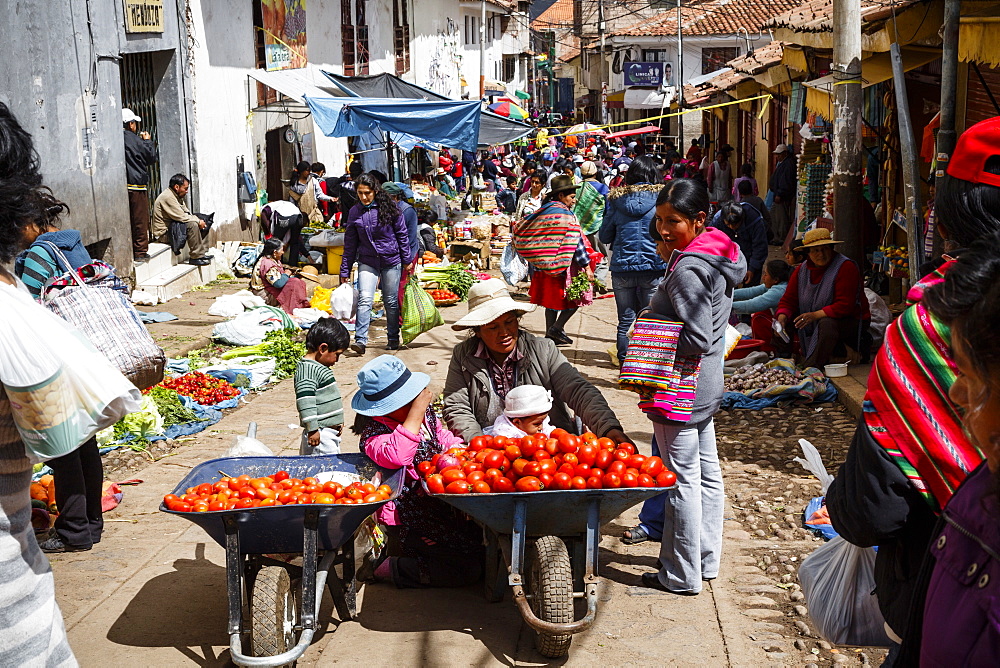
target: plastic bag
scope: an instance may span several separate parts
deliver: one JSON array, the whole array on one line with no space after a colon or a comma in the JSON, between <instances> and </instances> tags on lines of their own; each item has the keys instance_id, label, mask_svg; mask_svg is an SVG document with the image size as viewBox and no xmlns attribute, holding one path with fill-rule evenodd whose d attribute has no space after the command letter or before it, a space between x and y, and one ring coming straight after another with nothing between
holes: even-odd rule
<instances>
[{"instance_id":1,"label":"plastic bag","mask_svg":"<svg viewBox=\"0 0 1000 668\"><path fill-rule=\"evenodd\" d=\"M513 243L509 243L504 249L501 259L501 272L505 280L508 284L513 286L527 278L528 274L528 264L514 249Z\"/></svg>"},{"instance_id":2,"label":"plastic bag","mask_svg":"<svg viewBox=\"0 0 1000 668\"><path fill-rule=\"evenodd\" d=\"M798 443L802 449L805 459L797 457L793 459L800 464L808 471L814 475L819 480L824 496L834 478L827 470L817 449L808 441L804 439L799 439Z\"/></svg>"},{"instance_id":3,"label":"plastic bag","mask_svg":"<svg viewBox=\"0 0 1000 668\"><path fill-rule=\"evenodd\" d=\"M329 307L327 310L337 319L343 321L353 321L356 315L359 293L353 286L347 283L343 283L334 290L329 298Z\"/></svg>"},{"instance_id":4,"label":"plastic bag","mask_svg":"<svg viewBox=\"0 0 1000 668\"><path fill-rule=\"evenodd\" d=\"M853 645L888 647L890 642L884 629L884 620L873 592L875 587L874 574L875 552L873 548L862 548L849 543L839 536L817 549L803 561L798 573L811 618L820 634L831 643Z\"/></svg>"},{"instance_id":5,"label":"plastic bag","mask_svg":"<svg viewBox=\"0 0 1000 668\"><path fill-rule=\"evenodd\" d=\"M265 444L258 440L244 435L237 435L232 445L223 453L222 457L247 457L274 456L274 454Z\"/></svg>"},{"instance_id":6,"label":"plastic bag","mask_svg":"<svg viewBox=\"0 0 1000 668\"><path fill-rule=\"evenodd\" d=\"M246 309L250 309L265 305L265 301L248 290L242 290L235 293L218 297L208 309L208 314L223 317L231 318L243 313Z\"/></svg>"},{"instance_id":7,"label":"plastic bag","mask_svg":"<svg viewBox=\"0 0 1000 668\"><path fill-rule=\"evenodd\" d=\"M0 320L0 381L8 399L15 424L25 445L27 455L34 460L52 459L72 452L98 432L111 426L123 417L140 409L142 397L139 391L104 355L97 351L84 334L31 299L29 295L11 286L0 284L0 307L5 315Z\"/></svg>"},{"instance_id":8,"label":"plastic bag","mask_svg":"<svg viewBox=\"0 0 1000 668\"><path fill-rule=\"evenodd\" d=\"M333 291L318 285L317 284L310 299L310 307L320 310L326 313L330 313L331 309L331 296Z\"/></svg>"},{"instance_id":9,"label":"plastic bag","mask_svg":"<svg viewBox=\"0 0 1000 668\"><path fill-rule=\"evenodd\" d=\"M421 287L416 276L411 276L405 287L402 308L402 318L401 337L403 345L408 345L420 334L440 325L444 324L444 320L430 295Z\"/></svg>"},{"instance_id":10,"label":"plastic bag","mask_svg":"<svg viewBox=\"0 0 1000 668\"><path fill-rule=\"evenodd\" d=\"M246 346L260 344L268 332L281 329L285 326L283 319L266 306L239 314L231 320L217 324L213 329L212 338L236 346Z\"/></svg>"},{"instance_id":11,"label":"plastic bag","mask_svg":"<svg viewBox=\"0 0 1000 668\"><path fill-rule=\"evenodd\" d=\"M727 358L735 349L742 338L742 335L740 331L731 325L727 325L725 333L725 357Z\"/></svg>"}]
</instances>

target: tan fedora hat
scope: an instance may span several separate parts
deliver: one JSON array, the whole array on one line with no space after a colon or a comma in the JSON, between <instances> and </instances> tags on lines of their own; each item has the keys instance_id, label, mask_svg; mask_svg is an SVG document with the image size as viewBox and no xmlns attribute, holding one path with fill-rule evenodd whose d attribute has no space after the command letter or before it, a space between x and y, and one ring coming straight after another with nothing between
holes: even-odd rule
<instances>
[{"instance_id":1,"label":"tan fedora hat","mask_svg":"<svg viewBox=\"0 0 1000 668\"><path fill-rule=\"evenodd\" d=\"M506 313L514 311L523 312L530 312L535 310L535 305L518 302L511 298L506 286L502 280L494 278L477 283L470 288L468 295L468 301L469 309L468 313L452 325L452 329L458 331L490 323Z\"/></svg>"},{"instance_id":2,"label":"tan fedora hat","mask_svg":"<svg viewBox=\"0 0 1000 668\"><path fill-rule=\"evenodd\" d=\"M319 277L319 273L316 267L309 265L302 267L299 271L299 276L304 279L312 281L316 283L320 283Z\"/></svg>"},{"instance_id":3,"label":"tan fedora hat","mask_svg":"<svg viewBox=\"0 0 1000 668\"><path fill-rule=\"evenodd\" d=\"M841 243L840 241L833 239L830 230L823 228L816 228L806 232L803 238L803 244L798 248L803 248L816 247L824 245L829 245Z\"/></svg>"}]
</instances>

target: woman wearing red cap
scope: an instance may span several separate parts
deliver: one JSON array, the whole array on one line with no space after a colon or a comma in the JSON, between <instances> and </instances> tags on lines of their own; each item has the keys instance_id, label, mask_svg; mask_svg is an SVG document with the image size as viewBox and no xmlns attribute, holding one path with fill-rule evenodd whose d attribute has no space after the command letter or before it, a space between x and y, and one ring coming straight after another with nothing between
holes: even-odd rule
<instances>
[{"instance_id":1,"label":"woman wearing red cap","mask_svg":"<svg viewBox=\"0 0 1000 668\"><path fill-rule=\"evenodd\" d=\"M872 369L865 398L863 423L859 425L845 462L826 494L826 501L833 527L850 543L863 547L879 545L874 572L879 606L885 619L886 632L894 644L885 665L894 665L902 642L919 649L919 628L906 627L912 606L923 606L926 582L921 587L918 575L940 514L962 481L983 461L983 455L964 432L960 410L948 394L957 377L948 326L920 303L926 289L941 283L955 263L949 258L938 270L918 280L907 296L911 305L888 329ZM938 230L942 236L963 248L1000 230L1000 116L980 123L967 130L959 139L937 191Z\"/></svg>"}]
</instances>

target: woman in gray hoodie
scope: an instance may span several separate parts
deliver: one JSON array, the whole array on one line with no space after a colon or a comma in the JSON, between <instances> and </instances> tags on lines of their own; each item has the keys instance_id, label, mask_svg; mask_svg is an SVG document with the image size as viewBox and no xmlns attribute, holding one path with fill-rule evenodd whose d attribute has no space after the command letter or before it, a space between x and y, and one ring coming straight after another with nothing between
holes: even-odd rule
<instances>
[{"instance_id":1,"label":"woman in gray hoodie","mask_svg":"<svg viewBox=\"0 0 1000 668\"><path fill-rule=\"evenodd\" d=\"M667 420L652 410L646 414L653 421L655 442L666 466L677 474L677 489L646 501L640 516L641 525L628 531L632 543L643 533L650 537L661 534L660 572L643 574L643 585L674 593L692 595L700 593L703 581L717 577L721 551L724 502L723 481L717 453L713 416L721 404L723 389L724 338L734 289L745 277L748 266L737 245L723 232L705 226L710 201L703 185L689 179L674 179L662 189L656 200L656 212L649 230L667 264L666 274L651 298L648 310L684 324L678 339L677 355L702 356L693 411L686 424Z\"/></svg>"}]
</instances>

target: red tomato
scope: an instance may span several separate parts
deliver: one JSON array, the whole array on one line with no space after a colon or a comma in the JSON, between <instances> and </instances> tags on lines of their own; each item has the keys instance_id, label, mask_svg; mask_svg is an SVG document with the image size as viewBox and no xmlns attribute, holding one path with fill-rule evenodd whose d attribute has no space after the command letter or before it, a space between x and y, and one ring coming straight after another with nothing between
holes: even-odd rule
<instances>
[{"instance_id":1,"label":"red tomato","mask_svg":"<svg viewBox=\"0 0 1000 668\"><path fill-rule=\"evenodd\" d=\"M553 475L546 472L541 472L538 477L542 484L543 489L550 487L553 481Z\"/></svg>"},{"instance_id":2,"label":"red tomato","mask_svg":"<svg viewBox=\"0 0 1000 668\"><path fill-rule=\"evenodd\" d=\"M514 460L511 465L513 472L519 476L524 475L524 471L528 464L537 464L537 462L527 460L527 459L519 458L521 459Z\"/></svg>"},{"instance_id":3,"label":"red tomato","mask_svg":"<svg viewBox=\"0 0 1000 668\"><path fill-rule=\"evenodd\" d=\"M578 464L580 461L577 454L573 453L567 453L562 455L562 462L567 463L574 465Z\"/></svg>"},{"instance_id":4,"label":"red tomato","mask_svg":"<svg viewBox=\"0 0 1000 668\"><path fill-rule=\"evenodd\" d=\"M504 454L508 460L513 461L521 457L522 456L522 452L519 446L511 444L512 445L507 445L504 449Z\"/></svg>"},{"instance_id":5,"label":"red tomato","mask_svg":"<svg viewBox=\"0 0 1000 668\"><path fill-rule=\"evenodd\" d=\"M449 494L465 494L471 492L471 487L467 481L463 480L457 480L446 485L445 492Z\"/></svg>"},{"instance_id":6,"label":"red tomato","mask_svg":"<svg viewBox=\"0 0 1000 668\"><path fill-rule=\"evenodd\" d=\"M651 487L655 486L655 481L653 477L648 474L644 473L640 473L638 477L638 487Z\"/></svg>"},{"instance_id":7,"label":"red tomato","mask_svg":"<svg viewBox=\"0 0 1000 668\"><path fill-rule=\"evenodd\" d=\"M492 447L499 450L503 450L514 441L513 440L503 436L493 436L493 443Z\"/></svg>"},{"instance_id":8,"label":"red tomato","mask_svg":"<svg viewBox=\"0 0 1000 668\"><path fill-rule=\"evenodd\" d=\"M492 438L484 435L473 437L468 449L474 452L492 447Z\"/></svg>"},{"instance_id":9,"label":"red tomato","mask_svg":"<svg viewBox=\"0 0 1000 668\"><path fill-rule=\"evenodd\" d=\"M614 441L609 438L606 437L598 439L597 444L601 449L610 450L614 450L616 445Z\"/></svg>"},{"instance_id":10,"label":"red tomato","mask_svg":"<svg viewBox=\"0 0 1000 668\"><path fill-rule=\"evenodd\" d=\"M492 486L494 492L503 493L515 492L515 484L508 478L502 477L497 479L495 483Z\"/></svg>"},{"instance_id":11,"label":"red tomato","mask_svg":"<svg viewBox=\"0 0 1000 668\"><path fill-rule=\"evenodd\" d=\"M502 452L494 450L487 455L483 461L483 465L487 468L495 468L505 471L508 465L508 460Z\"/></svg>"},{"instance_id":12,"label":"red tomato","mask_svg":"<svg viewBox=\"0 0 1000 668\"><path fill-rule=\"evenodd\" d=\"M674 485L676 482L676 475L671 471L665 469L656 476L656 486L661 487L668 487Z\"/></svg>"},{"instance_id":13,"label":"red tomato","mask_svg":"<svg viewBox=\"0 0 1000 668\"><path fill-rule=\"evenodd\" d=\"M363 503L373 503L382 501L383 497L377 493L373 493L368 495L363 498ZM321 501L317 500L316 503L326 503L325 501Z\"/></svg>"},{"instance_id":14,"label":"red tomato","mask_svg":"<svg viewBox=\"0 0 1000 668\"><path fill-rule=\"evenodd\" d=\"M590 443L586 443L581 446L576 455L581 463L584 463L589 465L593 465L596 459L598 452L598 448L594 445Z\"/></svg>"},{"instance_id":15,"label":"red tomato","mask_svg":"<svg viewBox=\"0 0 1000 668\"><path fill-rule=\"evenodd\" d=\"M571 488L579 490L587 488L587 481L585 477L581 476L574 476L571 480Z\"/></svg>"},{"instance_id":16,"label":"red tomato","mask_svg":"<svg viewBox=\"0 0 1000 668\"><path fill-rule=\"evenodd\" d=\"M284 490L277 495L277 501L283 505L291 503L294 497L293 493L288 490Z\"/></svg>"},{"instance_id":17,"label":"red tomato","mask_svg":"<svg viewBox=\"0 0 1000 668\"><path fill-rule=\"evenodd\" d=\"M627 450L631 454L636 454L636 449L634 445L628 442L624 443L618 444L618 449L623 449Z\"/></svg>"},{"instance_id":18,"label":"red tomato","mask_svg":"<svg viewBox=\"0 0 1000 668\"><path fill-rule=\"evenodd\" d=\"M333 494L323 492L315 495L314 499L314 503L319 504L333 504L336 500Z\"/></svg>"},{"instance_id":19,"label":"red tomato","mask_svg":"<svg viewBox=\"0 0 1000 668\"><path fill-rule=\"evenodd\" d=\"M226 503L222 501L214 501L209 504L208 511L221 511L226 509Z\"/></svg>"},{"instance_id":20,"label":"red tomato","mask_svg":"<svg viewBox=\"0 0 1000 668\"><path fill-rule=\"evenodd\" d=\"M253 507L254 503L252 499L246 498L241 498L236 504L236 508L243 509Z\"/></svg>"},{"instance_id":21,"label":"red tomato","mask_svg":"<svg viewBox=\"0 0 1000 668\"><path fill-rule=\"evenodd\" d=\"M624 462L620 460L616 460L611 463L606 470L610 473L614 473L618 475L624 474L627 468Z\"/></svg>"},{"instance_id":22,"label":"red tomato","mask_svg":"<svg viewBox=\"0 0 1000 668\"><path fill-rule=\"evenodd\" d=\"M532 457L539 447L535 440L529 437L522 438L520 448L522 455L527 458Z\"/></svg>"},{"instance_id":23,"label":"red tomato","mask_svg":"<svg viewBox=\"0 0 1000 668\"><path fill-rule=\"evenodd\" d=\"M537 476L541 471L540 466L540 462L535 461L531 461L526 463L522 468L520 472L515 471L521 476Z\"/></svg>"},{"instance_id":24,"label":"red tomato","mask_svg":"<svg viewBox=\"0 0 1000 668\"><path fill-rule=\"evenodd\" d=\"M431 494L439 494L444 493L445 489L443 478L440 474L435 474L428 476L426 480L428 489Z\"/></svg>"},{"instance_id":25,"label":"red tomato","mask_svg":"<svg viewBox=\"0 0 1000 668\"><path fill-rule=\"evenodd\" d=\"M655 478L660 472L664 470L664 466L661 458L657 456L652 456L647 458L640 468L641 472L645 473Z\"/></svg>"},{"instance_id":26,"label":"red tomato","mask_svg":"<svg viewBox=\"0 0 1000 668\"><path fill-rule=\"evenodd\" d=\"M558 439L560 436L569 434L570 433L561 428L554 428L550 434L550 438Z\"/></svg>"},{"instance_id":27,"label":"red tomato","mask_svg":"<svg viewBox=\"0 0 1000 668\"><path fill-rule=\"evenodd\" d=\"M551 475L557 471L558 467L556 464L555 460L547 459L538 462L539 472Z\"/></svg>"},{"instance_id":28,"label":"red tomato","mask_svg":"<svg viewBox=\"0 0 1000 668\"><path fill-rule=\"evenodd\" d=\"M172 494L168 494L163 497L163 502L168 508L174 503L180 502L182 500L176 495Z\"/></svg>"},{"instance_id":29,"label":"red tomato","mask_svg":"<svg viewBox=\"0 0 1000 668\"><path fill-rule=\"evenodd\" d=\"M547 450L539 448L534 454L532 458L536 461L539 461L552 458L552 456Z\"/></svg>"},{"instance_id":30,"label":"red tomato","mask_svg":"<svg viewBox=\"0 0 1000 668\"><path fill-rule=\"evenodd\" d=\"M626 462L631 455L628 451L623 448L619 448L613 451L613 459L622 461Z\"/></svg>"},{"instance_id":31,"label":"red tomato","mask_svg":"<svg viewBox=\"0 0 1000 668\"><path fill-rule=\"evenodd\" d=\"M598 476L592 476L587 479L587 489L601 489L603 486L603 482L602 477Z\"/></svg>"},{"instance_id":32,"label":"red tomato","mask_svg":"<svg viewBox=\"0 0 1000 668\"><path fill-rule=\"evenodd\" d=\"M428 475L434 470L434 466L430 460L426 460L417 464L417 468L418 472L424 476Z\"/></svg>"},{"instance_id":33,"label":"red tomato","mask_svg":"<svg viewBox=\"0 0 1000 668\"><path fill-rule=\"evenodd\" d=\"M641 469L641 468L645 462L646 458L644 455L638 454L633 454L628 458L627 463L628 467L637 469Z\"/></svg>"},{"instance_id":34,"label":"red tomato","mask_svg":"<svg viewBox=\"0 0 1000 668\"><path fill-rule=\"evenodd\" d=\"M467 476L467 481L471 484L485 480L485 473L482 471L471 471Z\"/></svg>"},{"instance_id":35,"label":"red tomato","mask_svg":"<svg viewBox=\"0 0 1000 668\"><path fill-rule=\"evenodd\" d=\"M555 456L559 451L559 441L554 438L548 438L544 444L544 451L548 453L551 456Z\"/></svg>"},{"instance_id":36,"label":"red tomato","mask_svg":"<svg viewBox=\"0 0 1000 668\"><path fill-rule=\"evenodd\" d=\"M612 450L602 449L597 454L593 466L602 469L606 469L614 459Z\"/></svg>"},{"instance_id":37,"label":"red tomato","mask_svg":"<svg viewBox=\"0 0 1000 668\"><path fill-rule=\"evenodd\" d=\"M472 492L477 493L485 494L492 493L492 489L490 485L484 481L477 481L472 484Z\"/></svg>"},{"instance_id":38,"label":"red tomato","mask_svg":"<svg viewBox=\"0 0 1000 668\"><path fill-rule=\"evenodd\" d=\"M575 475L575 471L576 467L573 465L565 463L559 466L558 471L565 473L571 476Z\"/></svg>"},{"instance_id":39,"label":"red tomato","mask_svg":"<svg viewBox=\"0 0 1000 668\"><path fill-rule=\"evenodd\" d=\"M204 483L197 486L195 493L199 495L210 495L213 491L212 484L208 483Z\"/></svg>"},{"instance_id":40,"label":"red tomato","mask_svg":"<svg viewBox=\"0 0 1000 668\"><path fill-rule=\"evenodd\" d=\"M239 496L240 499L253 499L256 495L256 489L250 486L246 486L240 489Z\"/></svg>"},{"instance_id":41,"label":"red tomato","mask_svg":"<svg viewBox=\"0 0 1000 668\"><path fill-rule=\"evenodd\" d=\"M445 471L441 474L446 487L452 482L466 479L466 476L465 472L457 468L452 468Z\"/></svg>"},{"instance_id":42,"label":"red tomato","mask_svg":"<svg viewBox=\"0 0 1000 668\"><path fill-rule=\"evenodd\" d=\"M573 479L569 474L562 472L558 472L553 477L553 488L560 490L566 490L571 489Z\"/></svg>"},{"instance_id":43,"label":"red tomato","mask_svg":"<svg viewBox=\"0 0 1000 668\"><path fill-rule=\"evenodd\" d=\"M589 476L592 469L588 464L576 464L574 473L578 476L587 477Z\"/></svg>"},{"instance_id":44,"label":"red tomato","mask_svg":"<svg viewBox=\"0 0 1000 668\"><path fill-rule=\"evenodd\" d=\"M261 500L266 499L275 499L277 495L274 491L269 488L258 488L256 491L256 498Z\"/></svg>"},{"instance_id":45,"label":"red tomato","mask_svg":"<svg viewBox=\"0 0 1000 668\"><path fill-rule=\"evenodd\" d=\"M473 472L483 470L483 464L476 462L467 462L462 466L462 470L466 473L466 476Z\"/></svg>"},{"instance_id":46,"label":"red tomato","mask_svg":"<svg viewBox=\"0 0 1000 668\"><path fill-rule=\"evenodd\" d=\"M504 477L502 472L500 470L493 468L486 470L485 474L484 481L488 483L491 487L495 485L497 479Z\"/></svg>"},{"instance_id":47,"label":"red tomato","mask_svg":"<svg viewBox=\"0 0 1000 668\"><path fill-rule=\"evenodd\" d=\"M633 488L638 486L638 479L636 475L628 472L621 476L622 487Z\"/></svg>"},{"instance_id":48,"label":"red tomato","mask_svg":"<svg viewBox=\"0 0 1000 668\"><path fill-rule=\"evenodd\" d=\"M604 488L619 488L622 482L621 477L619 474L612 472L607 472L602 479L602 484Z\"/></svg>"},{"instance_id":49,"label":"red tomato","mask_svg":"<svg viewBox=\"0 0 1000 668\"><path fill-rule=\"evenodd\" d=\"M515 485L515 489L519 492L538 491L542 490L542 484L538 477L531 476L527 476L519 479Z\"/></svg>"},{"instance_id":50,"label":"red tomato","mask_svg":"<svg viewBox=\"0 0 1000 668\"><path fill-rule=\"evenodd\" d=\"M578 450L581 443L580 438L577 436L568 434L558 438L559 450L564 453L574 453Z\"/></svg>"},{"instance_id":51,"label":"red tomato","mask_svg":"<svg viewBox=\"0 0 1000 668\"><path fill-rule=\"evenodd\" d=\"M582 442L587 444L596 443L598 437L592 432L586 432L580 436Z\"/></svg>"}]
</instances>

